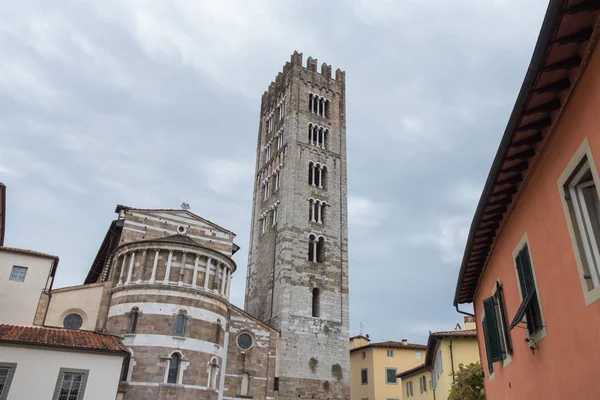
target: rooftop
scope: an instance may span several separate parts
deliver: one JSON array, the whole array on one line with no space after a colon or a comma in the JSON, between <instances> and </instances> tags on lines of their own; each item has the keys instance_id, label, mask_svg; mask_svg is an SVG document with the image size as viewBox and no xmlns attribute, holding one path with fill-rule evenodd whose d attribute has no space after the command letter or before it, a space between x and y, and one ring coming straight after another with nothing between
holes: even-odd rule
<instances>
[{"instance_id":1,"label":"rooftop","mask_svg":"<svg viewBox=\"0 0 600 400\"><path fill-rule=\"evenodd\" d=\"M57 256L53 255L32 250L26 249L15 248L3 246L0 246L0 251L4 251L9 252L30 255L57 260L60 258Z\"/></svg>"},{"instance_id":2,"label":"rooftop","mask_svg":"<svg viewBox=\"0 0 600 400\"><path fill-rule=\"evenodd\" d=\"M417 373L423 370L427 370L426 365L424 364L422 364L408 370L406 370L396 375L396 377L401 378L412 375L412 374Z\"/></svg>"},{"instance_id":3,"label":"rooftop","mask_svg":"<svg viewBox=\"0 0 600 400\"><path fill-rule=\"evenodd\" d=\"M426 350L427 346L425 345L405 342L389 341L385 341L383 342L370 343L367 345L363 346L352 349L349 351L352 352L362 350L369 348L386 348L399 349L422 350Z\"/></svg>"},{"instance_id":4,"label":"rooftop","mask_svg":"<svg viewBox=\"0 0 600 400\"><path fill-rule=\"evenodd\" d=\"M17 345L27 345L58 348L73 349L87 351L96 351L112 353L126 353L128 350L118 337L89 331L73 330L57 328L22 326L0 324L0 344L5 343Z\"/></svg>"}]
</instances>

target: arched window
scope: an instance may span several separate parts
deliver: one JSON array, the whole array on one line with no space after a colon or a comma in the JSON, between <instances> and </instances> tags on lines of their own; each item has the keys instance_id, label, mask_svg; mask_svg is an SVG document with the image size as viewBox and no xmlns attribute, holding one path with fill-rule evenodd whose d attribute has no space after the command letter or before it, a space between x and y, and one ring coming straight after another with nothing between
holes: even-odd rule
<instances>
[{"instance_id":1,"label":"arched window","mask_svg":"<svg viewBox=\"0 0 600 400\"><path fill-rule=\"evenodd\" d=\"M319 163L315 164L313 171L314 171L314 177L313 182L314 186L321 187L322 167Z\"/></svg>"},{"instance_id":2,"label":"arched window","mask_svg":"<svg viewBox=\"0 0 600 400\"><path fill-rule=\"evenodd\" d=\"M215 343L218 344L220 343L221 333L221 320L219 319L217 319L215 326Z\"/></svg>"},{"instance_id":3,"label":"arched window","mask_svg":"<svg viewBox=\"0 0 600 400\"><path fill-rule=\"evenodd\" d=\"M317 239L315 235L311 234L309 237L308 256L308 260L312 262L316 262L317 258L317 249L316 245L317 243Z\"/></svg>"},{"instance_id":4,"label":"arched window","mask_svg":"<svg viewBox=\"0 0 600 400\"><path fill-rule=\"evenodd\" d=\"M176 321L174 335L177 336L183 336L185 331L185 327L187 316L187 312L184 310L180 310L177 315L176 317Z\"/></svg>"},{"instance_id":5,"label":"arched window","mask_svg":"<svg viewBox=\"0 0 600 400\"><path fill-rule=\"evenodd\" d=\"M319 171L318 175L319 177L319 181L317 186L318 186L321 188L326 188L327 176L327 166L325 165L321 165Z\"/></svg>"},{"instance_id":6,"label":"arched window","mask_svg":"<svg viewBox=\"0 0 600 400\"><path fill-rule=\"evenodd\" d=\"M324 104L324 108L323 117L328 118L329 116L329 111L330 101L326 99Z\"/></svg>"},{"instance_id":7,"label":"arched window","mask_svg":"<svg viewBox=\"0 0 600 400\"><path fill-rule=\"evenodd\" d=\"M179 374L181 356L177 353L173 353L170 358L169 361L167 380L167 383L177 383L178 376Z\"/></svg>"},{"instance_id":8,"label":"arched window","mask_svg":"<svg viewBox=\"0 0 600 400\"><path fill-rule=\"evenodd\" d=\"M314 222L316 222L315 213L315 200L311 199L309 199L309 221Z\"/></svg>"},{"instance_id":9,"label":"arched window","mask_svg":"<svg viewBox=\"0 0 600 400\"><path fill-rule=\"evenodd\" d=\"M320 291L317 287L312 290L312 317L320 317Z\"/></svg>"},{"instance_id":10,"label":"arched window","mask_svg":"<svg viewBox=\"0 0 600 400\"><path fill-rule=\"evenodd\" d=\"M309 185L314 185L315 177L315 165L313 162L309 162L309 166L308 170L309 172L308 177L308 181Z\"/></svg>"},{"instance_id":11,"label":"arched window","mask_svg":"<svg viewBox=\"0 0 600 400\"><path fill-rule=\"evenodd\" d=\"M318 238L318 240L315 245L316 249L316 262L321 263L324 261L325 245L325 240L322 236Z\"/></svg>"},{"instance_id":12,"label":"arched window","mask_svg":"<svg viewBox=\"0 0 600 400\"><path fill-rule=\"evenodd\" d=\"M136 332L139 315L139 311L138 307L133 307L131 310L130 315L131 319L130 332L131 334L135 334Z\"/></svg>"},{"instance_id":13,"label":"arched window","mask_svg":"<svg viewBox=\"0 0 600 400\"><path fill-rule=\"evenodd\" d=\"M242 376L241 390L240 393L241 396L249 396L249 389L250 377L248 373L244 373Z\"/></svg>"},{"instance_id":14,"label":"arched window","mask_svg":"<svg viewBox=\"0 0 600 400\"><path fill-rule=\"evenodd\" d=\"M310 94L309 95L309 111L312 112L313 112L313 105L314 97L312 93Z\"/></svg>"},{"instance_id":15,"label":"arched window","mask_svg":"<svg viewBox=\"0 0 600 400\"><path fill-rule=\"evenodd\" d=\"M217 379L219 368L219 366L216 358L212 358L212 359L209 365L208 384L209 388L217 389Z\"/></svg>"}]
</instances>

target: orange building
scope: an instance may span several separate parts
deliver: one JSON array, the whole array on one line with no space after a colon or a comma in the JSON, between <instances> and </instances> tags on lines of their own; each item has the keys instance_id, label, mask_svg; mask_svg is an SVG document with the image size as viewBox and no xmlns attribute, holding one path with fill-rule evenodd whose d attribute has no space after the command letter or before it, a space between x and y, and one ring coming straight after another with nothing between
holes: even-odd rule
<instances>
[{"instance_id":1,"label":"orange building","mask_svg":"<svg viewBox=\"0 0 600 400\"><path fill-rule=\"evenodd\" d=\"M597 358L600 352L600 180L597 166L600 161L600 51L594 51L600 32L598 28L600 1L580 0L551 0L531 62L492 166L471 226L456 289L454 304L474 303L480 353L485 373L486 399L600 399Z\"/></svg>"}]
</instances>

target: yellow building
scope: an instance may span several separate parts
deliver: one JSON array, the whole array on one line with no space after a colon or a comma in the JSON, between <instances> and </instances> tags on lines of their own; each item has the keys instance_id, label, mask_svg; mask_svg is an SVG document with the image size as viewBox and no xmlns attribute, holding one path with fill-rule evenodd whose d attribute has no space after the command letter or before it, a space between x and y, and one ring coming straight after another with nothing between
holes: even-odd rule
<instances>
[{"instance_id":1,"label":"yellow building","mask_svg":"<svg viewBox=\"0 0 600 400\"><path fill-rule=\"evenodd\" d=\"M420 400L439 399L447 400L453 381L453 374L458 371L460 364L468 365L479 361L479 351L474 320L470 317L465 317L465 330L458 325L455 330L430 333L427 346L425 361L422 365L401 372L398 376L402 385L402 399Z\"/></svg>"},{"instance_id":2,"label":"yellow building","mask_svg":"<svg viewBox=\"0 0 600 400\"><path fill-rule=\"evenodd\" d=\"M412 368L424 362L427 346L419 344L409 343L404 339L400 342L392 341L373 343L365 336L357 336L350 339L350 368L351 400L402 400L402 388L396 374L402 371Z\"/></svg>"}]
</instances>

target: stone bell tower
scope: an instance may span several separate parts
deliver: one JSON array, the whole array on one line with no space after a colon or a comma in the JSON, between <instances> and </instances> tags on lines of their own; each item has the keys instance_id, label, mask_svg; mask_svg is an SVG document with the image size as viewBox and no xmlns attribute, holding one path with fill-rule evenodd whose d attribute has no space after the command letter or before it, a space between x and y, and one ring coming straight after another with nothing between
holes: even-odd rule
<instances>
[{"instance_id":1,"label":"stone bell tower","mask_svg":"<svg viewBox=\"0 0 600 400\"><path fill-rule=\"evenodd\" d=\"M262 96L258 139L245 306L246 311L280 331L279 359L276 371L279 398L349 399L349 338L346 140L345 73L338 68L333 78L331 66L323 63L318 72L316 60L309 57L304 67L301 53L295 52Z\"/></svg>"}]
</instances>

